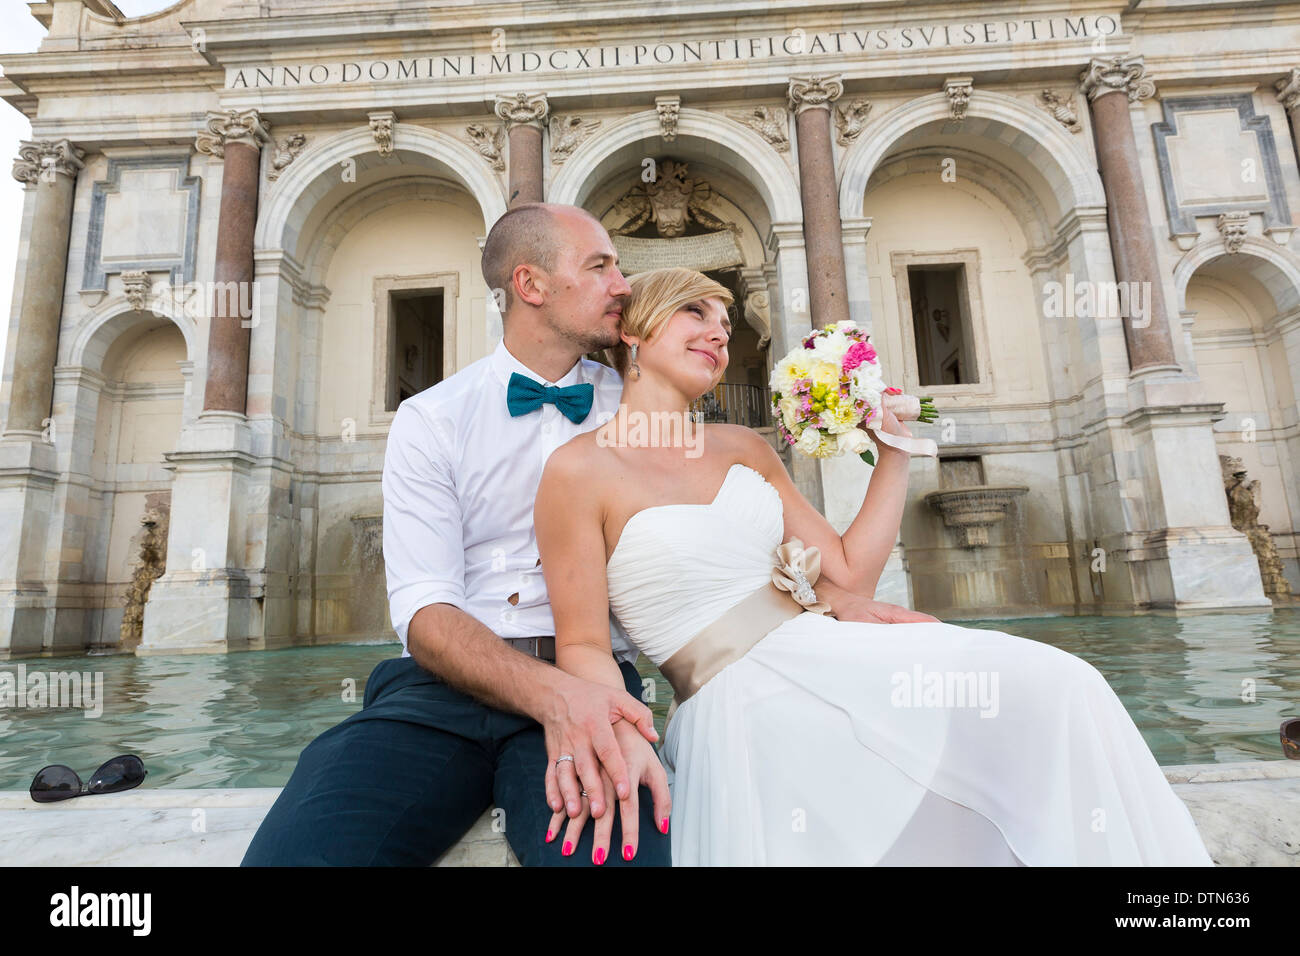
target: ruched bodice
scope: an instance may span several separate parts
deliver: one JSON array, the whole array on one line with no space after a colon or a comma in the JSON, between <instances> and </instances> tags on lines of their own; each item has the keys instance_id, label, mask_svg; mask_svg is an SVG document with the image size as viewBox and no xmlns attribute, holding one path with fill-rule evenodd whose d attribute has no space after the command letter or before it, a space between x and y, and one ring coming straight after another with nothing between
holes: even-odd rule
<instances>
[{"instance_id":1,"label":"ruched bodice","mask_svg":"<svg viewBox=\"0 0 1300 956\"><path fill-rule=\"evenodd\" d=\"M650 507L634 513L627 522L606 567L610 607L638 648L658 666L706 625L772 579L776 548L781 544L785 525L780 494L758 471L737 462L730 467L713 501L707 504L671 504Z\"/></svg>"}]
</instances>

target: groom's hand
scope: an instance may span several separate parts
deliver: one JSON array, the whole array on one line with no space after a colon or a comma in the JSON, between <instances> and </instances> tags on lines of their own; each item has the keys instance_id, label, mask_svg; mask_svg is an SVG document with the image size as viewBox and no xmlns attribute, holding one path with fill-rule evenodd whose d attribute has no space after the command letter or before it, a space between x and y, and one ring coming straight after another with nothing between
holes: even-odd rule
<instances>
[{"instance_id":1,"label":"groom's hand","mask_svg":"<svg viewBox=\"0 0 1300 956\"><path fill-rule=\"evenodd\" d=\"M625 722L647 741L658 741L650 709L621 688L617 689L557 671L558 682L550 712L542 721L549 759L545 780L547 800L553 811L566 810L571 819L583 812L581 789L589 792L591 815L599 819L606 811L608 804L601 776L602 768L609 774L618 800L636 792L630 781L629 769L612 725ZM556 764L565 755L573 757Z\"/></svg>"}]
</instances>

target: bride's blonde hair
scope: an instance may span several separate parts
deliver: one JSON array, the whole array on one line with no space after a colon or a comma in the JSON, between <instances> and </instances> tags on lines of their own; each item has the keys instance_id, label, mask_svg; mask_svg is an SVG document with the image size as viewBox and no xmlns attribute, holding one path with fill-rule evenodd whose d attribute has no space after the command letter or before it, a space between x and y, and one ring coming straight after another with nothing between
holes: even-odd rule
<instances>
[{"instance_id":1,"label":"bride's blonde hair","mask_svg":"<svg viewBox=\"0 0 1300 956\"><path fill-rule=\"evenodd\" d=\"M687 303L706 297L718 297L726 308L733 303L734 297L726 287L698 271L680 267L671 267L642 272L627 278L632 291L624 308L620 327L623 331L644 341L651 341L677 310ZM630 362L630 350L626 343L621 342L606 352L610 362L622 377L626 377Z\"/></svg>"}]
</instances>

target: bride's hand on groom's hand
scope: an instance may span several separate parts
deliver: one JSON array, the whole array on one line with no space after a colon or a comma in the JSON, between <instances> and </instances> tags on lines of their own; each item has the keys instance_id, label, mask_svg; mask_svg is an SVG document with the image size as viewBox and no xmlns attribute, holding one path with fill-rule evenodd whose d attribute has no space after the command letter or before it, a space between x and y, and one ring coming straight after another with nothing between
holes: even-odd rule
<instances>
[{"instance_id":1,"label":"bride's hand on groom's hand","mask_svg":"<svg viewBox=\"0 0 1300 956\"><path fill-rule=\"evenodd\" d=\"M627 860L634 858L639 846L639 785L650 788L654 806L653 818L658 821L661 832L666 833L671 810L671 797L664 768L652 746L646 741L635 726L621 720L612 726L627 763L628 771L633 783L627 798L618 799L613 782L606 772L601 773L603 791L607 805L618 802L618 815L621 822L621 846L615 849ZM610 844L615 813L607 812L595 820L591 862L600 864L609 858ZM568 855L576 851L589 815L584 800L583 808L577 817L569 819L562 835L561 853ZM561 810L554 813L548 825L547 843L561 837L560 828L566 821L565 811Z\"/></svg>"},{"instance_id":2,"label":"bride's hand on groom's hand","mask_svg":"<svg viewBox=\"0 0 1300 956\"><path fill-rule=\"evenodd\" d=\"M609 801L603 794L600 778L601 770L608 772L619 799L635 792L629 778L629 769L612 725L616 722L625 722L647 741L658 741L650 708L622 690L570 675L565 675L555 693L553 711L542 722L549 757L545 780L547 802L556 813L568 812L570 818L576 817L583 809L580 791L586 788L591 794L591 814L598 819L607 811ZM573 759L556 763L560 756L570 755Z\"/></svg>"}]
</instances>

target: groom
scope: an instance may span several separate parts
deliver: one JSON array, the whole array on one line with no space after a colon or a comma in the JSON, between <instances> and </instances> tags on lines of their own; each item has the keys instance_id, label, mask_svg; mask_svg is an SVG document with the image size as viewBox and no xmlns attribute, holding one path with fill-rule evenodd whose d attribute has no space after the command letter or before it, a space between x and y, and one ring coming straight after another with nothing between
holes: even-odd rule
<instances>
[{"instance_id":1,"label":"groom","mask_svg":"<svg viewBox=\"0 0 1300 956\"><path fill-rule=\"evenodd\" d=\"M366 685L363 708L310 743L244 856L243 865L428 865L459 839L487 808L500 807L507 840L523 865L668 865L669 794L631 644L611 618L611 641L627 691L582 680L554 667L554 627L533 532L532 509L543 466L552 450L614 415L623 388L616 371L583 356L617 344L622 305L630 292L609 236L597 220L581 208L526 202L511 208L493 225L485 242L481 268L490 289L501 290L505 335L492 354L400 404L392 423L383 471L384 550L391 617L404 654L377 664ZM841 619L891 622L935 619L847 592L823 578L817 590ZM592 791L591 814L576 845L545 838L552 808L577 816L583 787ZM602 769L616 785L620 802L605 807L597 780ZM558 784L549 793L544 778L554 760Z\"/></svg>"}]
</instances>

